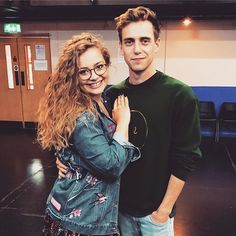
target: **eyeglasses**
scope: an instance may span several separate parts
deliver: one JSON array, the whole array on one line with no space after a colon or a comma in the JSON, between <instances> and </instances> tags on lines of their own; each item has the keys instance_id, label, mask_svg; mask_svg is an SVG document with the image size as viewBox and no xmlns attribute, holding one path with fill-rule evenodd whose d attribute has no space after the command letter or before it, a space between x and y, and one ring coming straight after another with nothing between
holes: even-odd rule
<instances>
[{"instance_id":1,"label":"eyeglasses","mask_svg":"<svg viewBox=\"0 0 236 236\"><path fill-rule=\"evenodd\" d=\"M100 76L104 74L107 70L107 65L102 63L97 65L92 69L86 68L81 68L78 70L78 74L82 81L83 80L88 80L90 79L92 75L92 71L94 71L96 75Z\"/></svg>"}]
</instances>

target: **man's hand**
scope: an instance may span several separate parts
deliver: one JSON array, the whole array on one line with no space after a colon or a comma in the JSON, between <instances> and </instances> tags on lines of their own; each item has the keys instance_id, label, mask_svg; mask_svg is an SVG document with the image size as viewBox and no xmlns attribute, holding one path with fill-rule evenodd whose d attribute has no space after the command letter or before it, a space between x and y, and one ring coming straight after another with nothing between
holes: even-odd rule
<instances>
[{"instance_id":1,"label":"man's hand","mask_svg":"<svg viewBox=\"0 0 236 236\"><path fill-rule=\"evenodd\" d=\"M159 207L156 211L152 212L151 216L153 220L154 221L160 224L166 223L168 221L170 212L166 210L160 208Z\"/></svg>"},{"instance_id":2,"label":"man's hand","mask_svg":"<svg viewBox=\"0 0 236 236\"><path fill-rule=\"evenodd\" d=\"M174 205L177 200L177 199L181 192L185 183L184 181L178 178L173 175L171 175L168 185L166 193L160 205L157 210L152 213L151 216L155 222L156 221L158 223L163 223L167 222L168 219Z\"/></svg>"},{"instance_id":3,"label":"man's hand","mask_svg":"<svg viewBox=\"0 0 236 236\"><path fill-rule=\"evenodd\" d=\"M56 165L58 169L58 174L59 178L65 178L67 171L67 166L66 166L60 162L60 161L57 157L56 161Z\"/></svg>"}]
</instances>

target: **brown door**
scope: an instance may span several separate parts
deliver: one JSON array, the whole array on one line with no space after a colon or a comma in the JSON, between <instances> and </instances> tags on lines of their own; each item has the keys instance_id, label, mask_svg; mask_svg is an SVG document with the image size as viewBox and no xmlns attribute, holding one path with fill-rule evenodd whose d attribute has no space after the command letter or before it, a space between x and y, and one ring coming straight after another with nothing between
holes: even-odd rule
<instances>
[{"instance_id":1,"label":"brown door","mask_svg":"<svg viewBox=\"0 0 236 236\"><path fill-rule=\"evenodd\" d=\"M38 108L39 101L42 96L44 92L44 89L51 72L51 64L50 51L49 38L25 38L21 37L23 38L18 38L18 47L20 68L21 86L22 97L23 111L24 121L37 121L36 116L36 112Z\"/></svg>"},{"instance_id":2,"label":"brown door","mask_svg":"<svg viewBox=\"0 0 236 236\"><path fill-rule=\"evenodd\" d=\"M51 71L50 43L48 37L37 37L23 36L11 39L0 39L2 49L2 41L4 40L8 42L13 40L12 45L12 51L14 50L17 52L10 59L5 56L7 59L2 63L4 68L7 68L7 64L11 60L14 83L17 85L12 88L5 85L4 88L0 88L1 93L0 95L1 105L8 111L5 115L1 114L2 108L0 111L0 120L10 120L26 122L33 122L37 121L36 112L38 108L39 101L43 94L45 86L50 75ZM9 80L7 72L3 73L1 71L1 78L5 84L9 84L8 80ZM9 96L14 102L6 104L4 101L4 97L8 99ZM4 54L0 53L1 61ZM16 112L16 107L21 111ZM12 93L9 95L9 89Z\"/></svg>"},{"instance_id":3,"label":"brown door","mask_svg":"<svg viewBox=\"0 0 236 236\"><path fill-rule=\"evenodd\" d=\"M22 104L21 99L21 95L20 80L18 72L19 69L18 62L17 41L16 38L0 38L0 120L7 121L23 121Z\"/></svg>"}]
</instances>

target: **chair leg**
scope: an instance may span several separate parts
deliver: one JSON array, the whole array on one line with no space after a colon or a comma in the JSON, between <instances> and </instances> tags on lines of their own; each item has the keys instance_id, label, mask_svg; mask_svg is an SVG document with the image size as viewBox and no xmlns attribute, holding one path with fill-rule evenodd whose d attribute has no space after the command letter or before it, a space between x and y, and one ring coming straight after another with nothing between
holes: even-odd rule
<instances>
[{"instance_id":1,"label":"chair leg","mask_svg":"<svg viewBox=\"0 0 236 236\"><path fill-rule=\"evenodd\" d=\"M219 138L220 135L219 134L219 125L220 127L219 121L216 121L216 127L215 140L216 143L219 143L220 136Z\"/></svg>"}]
</instances>

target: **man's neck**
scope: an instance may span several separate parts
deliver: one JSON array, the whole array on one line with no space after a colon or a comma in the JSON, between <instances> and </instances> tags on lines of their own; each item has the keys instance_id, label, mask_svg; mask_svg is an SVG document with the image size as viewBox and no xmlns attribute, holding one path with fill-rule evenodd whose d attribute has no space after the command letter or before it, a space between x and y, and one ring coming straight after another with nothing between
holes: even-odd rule
<instances>
[{"instance_id":1,"label":"man's neck","mask_svg":"<svg viewBox=\"0 0 236 236\"><path fill-rule=\"evenodd\" d=\"M129 83L135 85L140 84L151 78L156 72L155 68L154 70L144 71L137 73L131 70L129 72Z\"/></svg>"}]
</instances>

